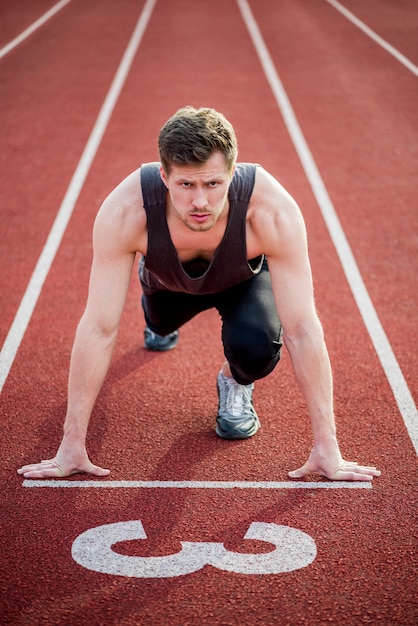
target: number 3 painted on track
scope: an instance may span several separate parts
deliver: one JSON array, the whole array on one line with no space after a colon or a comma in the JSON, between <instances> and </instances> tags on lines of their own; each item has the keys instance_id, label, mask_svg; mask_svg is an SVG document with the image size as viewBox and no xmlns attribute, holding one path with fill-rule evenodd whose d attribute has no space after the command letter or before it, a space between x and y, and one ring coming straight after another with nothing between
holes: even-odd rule
<instances>
[{"instance_id":1,"label":"number 3 painted on track","mask_svg":"<svg viewBox=\"0 0 418 626\"><path fill-rule=\"evenodd\" d=\"M274 552L259 554L246 554L233 552L225 549L223 543L207 542L181 542L182 548L178 553L165 556L151 557L129 556L116 553L111 549L113 545L123 541L146 539L145 531L140 520L108 524L87 530L76 538L72 547L72 557L80 565L90 570L106 574L142 578L164 578L175 577L195 572L207 565L211 565L221 570L241 574L275 574L292 571L308 566L316 557L316 546L314 540L307 534L296 529L271 523L252 522L244 538L264 541L276 545Z\"/></svg>"}]
</instances>

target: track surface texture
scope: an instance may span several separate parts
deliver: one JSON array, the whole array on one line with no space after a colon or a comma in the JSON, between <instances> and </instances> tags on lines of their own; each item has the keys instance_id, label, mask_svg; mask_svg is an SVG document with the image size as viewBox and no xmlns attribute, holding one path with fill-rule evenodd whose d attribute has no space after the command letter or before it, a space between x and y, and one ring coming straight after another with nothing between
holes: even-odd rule
<instances>
[{"instance_id":1,"label":"track surface texture","mask_svg":"<svg viewBox=\"0 0 418 626\"><path fill-rule=\"evenodd\" d=\"M15 626L211 626L413 625L417 624L416 401L418 393L417 296L418 4L413 0L343 0L343 5L325 0L117 0L71 0L58 8L55 0L0 0L0 48L5 47L55 6L56 12L1 56L0 247L2 371L4 380L0 412L1 494L0 623ZM317 303L333 366L339 440L344 457L377 466L383 474L367 486L334 485L313 475L309 484L291 483L286 474L306 461L311 445L308 418L286 354L272 375L256 384L254 400L263 427L254 439L243 442L223 442L213 433L217 404L215 380L223 359L219 319L213 310L200 315L182 329L177 349L158 355L144 351L140 290L134 275L112 364L91 419L88 444L91 460L113 471L104 481L79 475L65 481L31 483L15 473L20 465L56 454L65 413L67 372L74 333L85 303L91 258L91 230L98 207L114 186L143 162L157 160L156 138L161 125L176 109L187 104L218 108L235 124L241 160L261 163L290 191L302 209L307 224ZM278 78L324 190L354 259L355 275L329 223L273 87ZM140 32L106 118L102 111L135 29ZM44 250L61 206L67 214L51 247ZM255 43L262 41L273 71L269 79ZM366 323L363 307L368 297L376 319ZM381 39L376 39L349 18L342 7ZM377 329L384 337L377 347L372 333ZM249 24L256 24L258 40L250 35ZM363 280L364 291L356 291L356 276Z\"/></svg>"}]
</instances>

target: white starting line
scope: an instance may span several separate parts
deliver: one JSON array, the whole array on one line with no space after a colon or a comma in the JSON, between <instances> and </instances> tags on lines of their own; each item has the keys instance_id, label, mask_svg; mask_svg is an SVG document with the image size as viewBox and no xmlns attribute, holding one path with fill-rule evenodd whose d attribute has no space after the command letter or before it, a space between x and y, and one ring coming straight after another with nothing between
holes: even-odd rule
<instances>
[{"instance_id":1,"label":"white starting line","mask_svg":"<svg viewBox=\"0 0 418 626\"><path fill-rule=\"evenodd\" d=\"M111 488L116 489L121 488L150 489L148 488L183 489L268 489L272 490L289 489L369 489L373 486L371 482L364 481L349 482L341 481L319 482L292 481L282 482L225 481L105 481L87 481L59 480L39 480L27 479L23 481L23 487L32 488Z\"/></svg>"}]
</instances>

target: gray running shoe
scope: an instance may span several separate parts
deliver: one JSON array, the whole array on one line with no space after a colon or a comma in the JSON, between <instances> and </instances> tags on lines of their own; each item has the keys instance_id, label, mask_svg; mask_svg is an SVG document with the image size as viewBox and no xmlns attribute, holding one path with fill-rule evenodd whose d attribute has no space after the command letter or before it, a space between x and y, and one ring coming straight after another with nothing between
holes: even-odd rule
<instances>
[{"instance_id":1,"label":"gray running shoe","mask_svg":"<svg viewBox=\"0 0 418 626\"><path fill-rule=\"evenodd\" d=\"M167 351L175 348L178 342L179 335L179 331L177 330L165 336L159 335L153 332L147 327L146 327L144 331L144 345L146 349L154 351Z\"/></svg>"},{"instance_id":2,"label":"gray running shoe","mask_svg":"<svg viewBox=\"0 0 418 626\"><path fill-rule=\"evenodd\" d=\"M260 427L260 423L258 417L252 404L252 395L255 384L245 385L240 385L232 377L225 377L221 371L218 375L217 384L219 401L218 412L216 423L216 434L222 438L227 439L245 439L255 435Z\"/></svg>"}]
</instances>

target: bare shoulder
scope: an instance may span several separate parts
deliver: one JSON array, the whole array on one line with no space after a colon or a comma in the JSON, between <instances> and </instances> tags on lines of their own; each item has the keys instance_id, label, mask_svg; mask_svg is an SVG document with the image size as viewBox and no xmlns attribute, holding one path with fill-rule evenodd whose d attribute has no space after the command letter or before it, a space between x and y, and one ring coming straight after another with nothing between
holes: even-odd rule
<instances>
[{"instance_id":1,"label":"bare shoulder","mask_svg":"<svg viewBox=\"0 0 418 626\"><path fill-rule=\"evenodd\" d=\"M146 241L146 216L143 203L139 168L126 177L107 197L100 208L95 221L94 234L95 243L100 245L105 242L108 247L111 241L114 247L128 251L145 253Z\"/></svg>"},{"instance_id":2,"label":"bare shoulder","mask_svg":"<svg viewBox=\"0 0 418 626\"><path fill-rule=\"evenodd\" d=\"M247 214L247 246L250 245L256 252L275 256L278 249L285 251L288 247L299 243L303 245L306 237L305 224L300 210L296 202L289 192L268 172L258 165L254 188Z\"/></svg>"}]
</instances>

